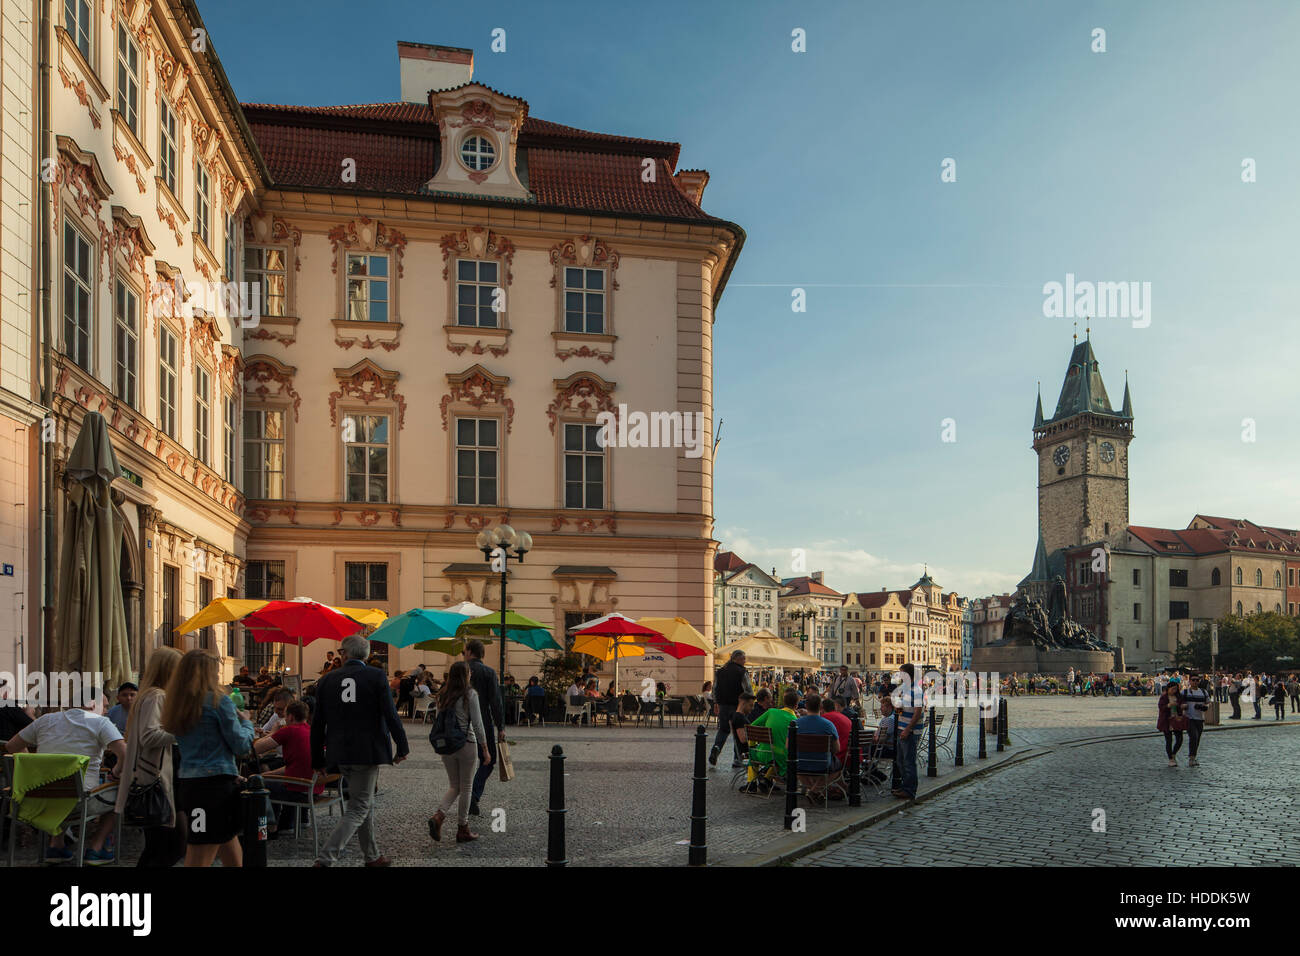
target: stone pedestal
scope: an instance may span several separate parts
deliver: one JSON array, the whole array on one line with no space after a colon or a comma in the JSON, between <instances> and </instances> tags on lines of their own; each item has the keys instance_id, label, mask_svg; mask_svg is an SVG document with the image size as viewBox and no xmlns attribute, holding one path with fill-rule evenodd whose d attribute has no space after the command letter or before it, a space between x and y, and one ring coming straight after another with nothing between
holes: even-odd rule
<instances>
[{"instance_id":1,"label":"stone pedestal","mask_svg":"<svg viewBox=\"0 0 1300 956\"><path fill-rule=\"evenodd\" d=\"M1107 673L1117 669L1116 653L1112 651L1070 650L1039 650L1036 646L996 645L974 648L972 660L972 669L978 672L995 672L1002 676L1018 673L1026 673L1063 676L1072 668L1078 673Z\"/></svg>"}]
</instances>

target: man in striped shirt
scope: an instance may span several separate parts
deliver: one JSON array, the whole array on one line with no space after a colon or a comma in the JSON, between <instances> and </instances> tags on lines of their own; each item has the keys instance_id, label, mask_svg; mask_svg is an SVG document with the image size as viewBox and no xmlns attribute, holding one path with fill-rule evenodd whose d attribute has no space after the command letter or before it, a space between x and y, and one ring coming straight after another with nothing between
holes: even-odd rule
<instances>
[{"instance_id":1,"label":"man in striped shirt","mask_svg":"<svg viewBox=\"0 0 1300 956\"><path fill-rule=\"evenodd\" d=\"M894 697L898 711L897 723L898 731L898 741L894 764L894 788L891 794L902 799L915 799L918 784L916 762L918 742L925 723L924 710L924 689L916 679L914 665L909 662L900 666L902 678Z\"/></svg>"},{"instance_id":2,"label":"man in striped shirt","mask_svg":"<svg viewBox=\"0 0 1300 956\"><path fill-rule=\"evenodd\" d=\"M1184 711L1188 719L1187 724L1189 767L1198 766L1197 754L1204 725L1205 714L1210 702L1209 682L1203 679L1195 683L1189 682L1188 689L1180 695L1180 702L1186 704Z\"/></svg>"}]
</instances>

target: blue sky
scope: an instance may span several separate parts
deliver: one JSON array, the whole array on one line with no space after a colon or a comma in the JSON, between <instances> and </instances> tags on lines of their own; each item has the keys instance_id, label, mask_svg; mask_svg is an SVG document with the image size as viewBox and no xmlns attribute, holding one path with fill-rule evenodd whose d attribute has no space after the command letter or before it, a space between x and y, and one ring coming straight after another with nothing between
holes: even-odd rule
<instances>
[{"instance_id":1,"label":"blue sky","mask_svg":"<svg viewBox=\"0 0 1300 956\"><path fill-rule=\"evenodd\" d=\"M683 143L680 166L710 170L705 209L744 226L749 239L716 316L715 403L724 424L715 477L717 537L749 558L788 576L795 547L840 590L909 586L926 562L941 585L975 596L1011 588L1030 567L1036 531L1035 457L1029 447L1037 382L1052 413L1071 347L1072 320L1043 316L1044 283L1078 280L1151 282L1150 327L1115 318L1093 320L1093 342L1112 401L1118 406L1128 369L1137 421L1130 459L1132 523L1183 527L1197 511L1297 527L1300 454L1296 261L1300 159L1292 92L1300 86L1300 59L1294 56L1300 5L1289 2L923 2L610 4L581 11L562 3L257 2L199 0L216 49L241 100L322 105L398 99L397 39L474 48L476 79L528 100L532 115L572 126ZM491 31L506 29L506 53L490 53ZM807 312L791 312L792 288L806 289ZM792 29L806 30L807 53L791 52ZM941 162L955 159L957 182L940 182ZM1092 52L1094 28L1106 30L1106 53ZM1257 182L1241 182L1245 158L1254 159ZM946 418L956 420L956 442L941 441ZM1255 442L1242 441L1245 418L1255 421Z\"/></svg>"}]
</instances>

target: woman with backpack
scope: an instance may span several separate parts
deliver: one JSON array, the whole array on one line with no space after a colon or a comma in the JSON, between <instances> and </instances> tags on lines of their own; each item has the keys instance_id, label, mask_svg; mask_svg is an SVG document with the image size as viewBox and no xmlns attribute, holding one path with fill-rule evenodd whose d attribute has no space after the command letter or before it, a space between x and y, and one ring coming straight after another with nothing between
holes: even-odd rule
<instances>
[{"instance_id":1,"label":"woman with backpack","mask_svg":"<svg viewBox=\"0 0 1300 956\"><path fill-rule=\"evenodd\" d=\"M449 787L435 815L429 819L430 834L435 841L440 841L443 823L453 803L457 803L458 823L456 843L473 841L479 837L470 831L468 821L474 774L480 757L483 764L491 763L478 695L470 685L468 665L462 660L453 663L437 699L437 717L430 738L436 752L441 756L448 775Z\"/></svg>"},{"instance_id":2,"label":"woman with backpack","mask_svg":"<svg viewBox=\"0 0 1300 956\"><path fill-rule=\"evenodd\" d=\"M1281 680L1277 680L1272 684L1271 691L1271 701L1275 710L1275 720L1281 721L1285 719L1285 709L1287 698L1287 691L1285 683Z\"/></svg>"}]
</instances>

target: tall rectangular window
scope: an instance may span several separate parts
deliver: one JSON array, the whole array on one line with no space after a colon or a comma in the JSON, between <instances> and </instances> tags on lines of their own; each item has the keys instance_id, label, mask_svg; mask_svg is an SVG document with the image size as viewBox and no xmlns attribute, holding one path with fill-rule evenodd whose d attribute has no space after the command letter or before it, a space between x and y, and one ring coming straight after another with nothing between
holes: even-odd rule
<instances>
[{"instance_id":1,"label":"tall rectangular window","mask_svg":"<svg viewBox=\"0 0 1300 956\"><path fill-rule=\"evenodd\" d=\"M93 292L94 288L92 246L71 223L65 223L63 267L64 277L63 289L64 351L83 370L91 372L92 352Z\"/></svg>"},{"instance_id":2,"label":"tall rectangular window","mask_svg":"<svg viewBox=\"0 0 1300 956\"><path fill-rule=\"evenodd\" d=\"M92 32L91 9L87 0L64 0L64 27L87 62L91 64L91 38Z\"/></svg>"},{"instance_id":3,"label":"tall rectangular window","mask_svg":"<svg viewBox=\"0 0 1300 956\"><path fill-rule=\"evenodd\" d=\"M345 439L352 438L344 443L345 463L345 500L349 502L388 502L388 461L388 416L364 415L349 415L344 417Z\"/></svg>"},{"instance_id":4,"label":"tall rectangular window","mask_svg":"<svg viewBox=\"0 0 1300 956\"><path fill-rule=\"evenodd\" d=\"M178 585L178 569L173 566L164 564L162 580L162 639L165 646L174 646L176 638L175 628L180 623L177 619Z\"/></svg>"},{"instance_id":5,"label":"tall rectangular window","mask_svg":"<svg viewBox=\"0 0 1300 956\"><path fill-rule=\"evenodd\" d=\"M599 440L601 425L564 424L565 508L600 509L604 507L603 487L604 483L604 452Z\"/></svg>"},{"instance_id":6,"label":"tall rectangular window","mask_svg":"<svg viewBox=\"0 0 1300 956\"><path fill-rule=\"evenodd\" d=\"M196 233L205 246L211 247L211 209L210 178L201 161L195 160L195 209Z\"/></svg>"},{"instance_id":7,"label":"tall rectangular window","mask_svg":"<svg viewBox=\"0 0 1300 956\"><path fill-rule=\"evenodd\" d=\"M177 381L178 356L177 351L177 337L164 325L160 328L159 345L160 349L159 402L158 427L171 438L176 438Z\"/></svg>"},{"instance_id":8,"label":"tall rectangular window","mask_svg":"<svg viewBox=\"0 0 1300 956\"><path fill-rule=\"evenodd\" d=\"M456 423L456 455L457 503L471 505L496 505L498 500L498 421L494 419L457 418Z\"/></svg>"},{"instance_id":9,"label":"tall rectangular window","mask_svg":"<svg viewBox=\"0 0 1300 956\"><path fill-rule=\"evenodd\" d=\"M493 308L495 291L498 287L498 264L491 261L457 260L457 324L461 326L472 326L494 328L498 326L497 315Z\"/></svg>"},{"instance_id":10,"label":"tall rectangular window","mask_svg":"<svg viewBox=\"0 0 1300 956\"><path fill-rule=\"evenodd\" d=\"M238 238L239 232L238 223L234 215L228 212L224 214L223 225L224 251L223 267L227 281L233 282L240 281L238 274Z\"/></svg>"},{"instance_id":11,"label":"tall rectangular window","mask_svg":"<svg viewBox=\"0 0 1300 956\"><path fill-rule=\"evenodd\" d=\"M387 577L388 565L384 563L358 562L345 562L345 574L346 582L345 599L349 601L376 602L386 602L388 598Z\"/></svg>"},{"instance_id":12,"label":"tall rectangular window","mask_svg":"<svg viewBox=\"0 0 1300 956\"><path fill-rule=\"evenodd\" d=\"M199 597L198 604L200 610L208 606L213 598L213 582L210 578L200 577L198 582L199 586ZM214 631L213 626L207 626L199 630L199 647L206 649L214 649L213 641Z\"/></svg>"},{"instance_id":13,"label":"tall rectangular window","mask_svg":"<svg viewBox=\"0 0 1300 956\"><path fill-rule=\"evenodd\" d=\"M160 178L174 197L178 192L177 146L177 116L165 97L160 99L160 113L159 156Z\"/></svg>"},{"instance_id":14,"label":"tall rectangular window","mask_svg":"<svg viewBox=\"0 0 1300 956\"><path fill-rule=\"evenodd\" d=\"M194 451L197 458L205 464L210 464L211 415L210 376L206 369L196 363L195 368L195 400L194 404L195 426Z\"/></svg>"},{"instance_id":15,"label":"tall rectangular window","mask_svg":"<svg viewBox=\"0 0 1300 956\"><path fill-rule=\"evenodd\" d=\"M224 400L223 440L224 452L224 477L226 481L232 484L236 483L238 419L238 405L233 395L226 395Z\"/></svg>"},{"instance_id":16,"label":"tall rectangular window","mask_svg":"<svg viewBox=\"0 0 1300 956\"><path fill-rule=\"evenodd\" d=\"M1133 603L1133 619L1136 623L1141 621L1141 603Z\"/></svg>"},{"instance_id":17,"label":"tall rectangular window","mask_svg":"<svg viewBox=\"0 0 1300 956\"><path fill-rule=\"evenodd\" d=\"M123 17L118 17L117 51L117 75L116 108L133 134L139 137L139 77L140 59L139 48L127 29Z\"/></svg>"},{"instance_id":18,"label":"tall rectangular window","mask_svg":"<svg viewBox=\"0 0 1300 956\"><path fill-rule=\"evenodd\" d=\"M269 316L284 316L286 312L287 274L285 249L279 247L264 247L246 246L244 257L244 280L251 285L255 283L259 285L262 314Z\"/></svg>"},{"instance_id":19,"label":"tall rectangular window","mask_svg":"<svg viewBox=\"0 0 1300 956\"><path fill-rule=\"evenodd\" d=\"M285 561L251 560L247 563L245 575L245 596L250 599L281 600L285 598ZM277 668L282 658L284 644L257 642L249 638L246 633L244 644L244 662L255 674L263 666Z\"/></svg>"},{"instance_id":20,"label":"tall rectangular window","mask_svg":"<svg viewBox=\"0 0 1300 956\"><path fill-rule=\"evenodd\" d=\"M244 412L244 494L251 499L282 499L284 494L285 449L284 412L279 410L249 409Z\"/></svg>"},{"instance_id":21,"label":"tall rectangular window","mask_svg":"<svg viewBox=\"0 0 1300 956\"><path fill-rule=\"evenodd\" d=\"M603 270L566 267L565 272L565 330L569 332L603 334L605 329L605 275Z\"/></svg>"},{"instance_id":22,"label":"tall rectangular window","mask_svg":"<svg viewBox=\"0 0 1300 956\"><path fill-rule=\"evenodd\" d=\"M115 291L115 331L114 386L116 396L132 407L136 407L138 342L138 295L125 283L118 279Z\"/></svg>"},{"instance_id":23,"label":"tall rectangular window","mask_svg":"<svg viewBox=\"0 0 1300 956\"><path fill-rule=\"evenodd\" d=\"M370 255L348 254L347 259L347 319L351 321L370 321L385 322L389 321L388 306L388 258L384 255Z\"/></svg>"}]
</instances>

